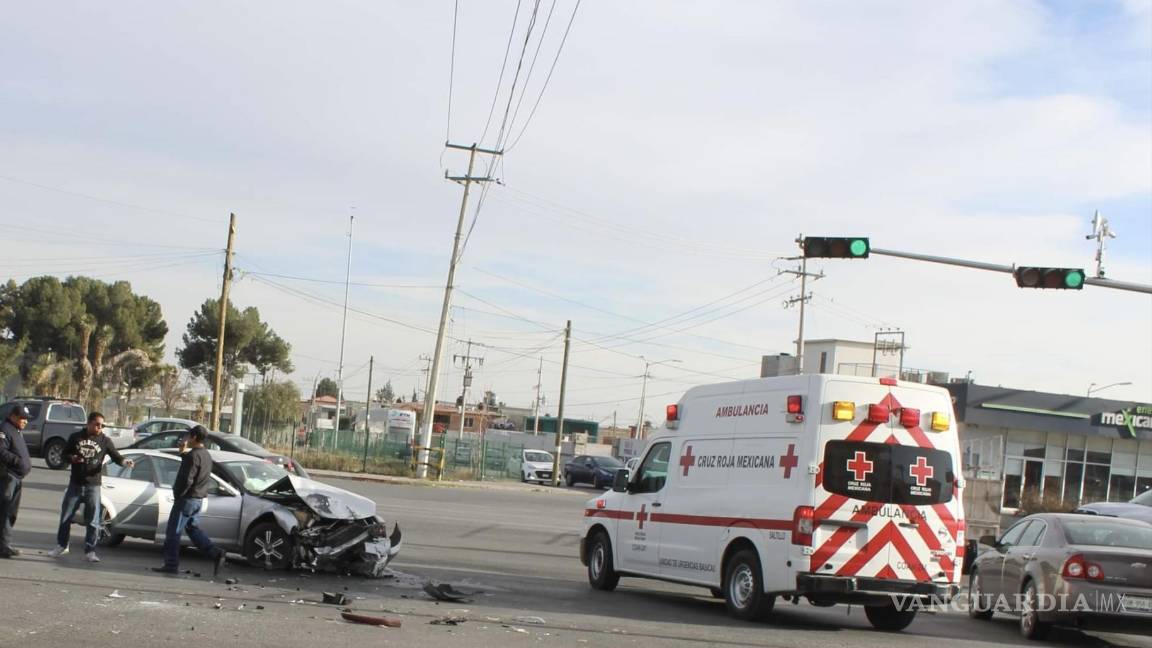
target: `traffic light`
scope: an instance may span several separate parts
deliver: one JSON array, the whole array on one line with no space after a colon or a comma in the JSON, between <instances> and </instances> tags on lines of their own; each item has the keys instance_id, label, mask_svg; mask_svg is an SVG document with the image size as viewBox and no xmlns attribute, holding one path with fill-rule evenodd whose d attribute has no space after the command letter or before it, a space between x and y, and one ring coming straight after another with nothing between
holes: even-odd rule
<instances>
[{"instance_id":1,"label":"traffic light","mask_svg":"<svg viewBox=\"0 0 1152 648\"><path fill-rule=\"evenodd\" d=\"M1084 269L1071 268L1019 267L1013 273L1018 286L1024 288L1059 289L1073 289L1078 290L1082 289L1085 281Z\"/></svg>"},{"instance_id":2,"label":"traffic light","mask_svg":"<svg viewBox=\"0 0 1152 648\"><path fill-rule=\"evenodd\" d=\"M869 239L865 237L804 237L803 242L804 258L868 258L870 251Z\"/></svg>"}]
</instances>

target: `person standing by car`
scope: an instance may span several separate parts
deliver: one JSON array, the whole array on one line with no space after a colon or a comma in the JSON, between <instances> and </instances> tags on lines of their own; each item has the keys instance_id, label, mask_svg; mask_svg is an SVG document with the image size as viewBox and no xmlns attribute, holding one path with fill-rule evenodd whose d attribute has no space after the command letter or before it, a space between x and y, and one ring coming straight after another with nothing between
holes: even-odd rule
<instances>
[{"instance_id":1,"label":"person standing by car","mask_svg":"<svg viewBox=\"0 0 1152 648\"><path fill-rule=\"evenodd\" d=\"M30 416L26 406L16 405L0 426L0 558L10 558L21 555L21 551L11 546L11 531L16 519L22 490L22 480L31 470L30 456L22 432Z\"/></svg>"},{"instance_id":2,"label":"person standing by car","mask_svg":"<svg viewBox=\"0 0 1152 648\"><path fill-rule=\"evenodd\" d=\"M69 553L69 537L73 518L80 506L84 505L85 541L85 558L90 562L100 562L95 550L102 521L100 493L102 480L102 468L105 457L109 457L118 465L129 468L134 465L132 460L125 460L116 449L112 441L103 434L104 418L100 411L88 414L86 426L70 436L65 447L64 458L71 463L71 475L61 507L61 516L57 534L57 546L48 554L53 557L59 557Z\"/></svg>"},{"instance_id":3,"label":"person standing by car","mask_svg":"<svg viewBox=\"0 0 1152 648\"><path fill-rule=\"evenodd\" d=\"M214 575L218 575L225 561L225 552L213 544L208 536L198 525L199 515L210 484L213 460L205 445L208 432L203 426L197 425L190 430L186 443L188 450L181 455L181 464L173 486L173 503L166 526L164 548L164 565L152 570L163 573L179 574L179 554L181 538L186 530L195 547L214 561Z\"/></svg>"}]
</instances>

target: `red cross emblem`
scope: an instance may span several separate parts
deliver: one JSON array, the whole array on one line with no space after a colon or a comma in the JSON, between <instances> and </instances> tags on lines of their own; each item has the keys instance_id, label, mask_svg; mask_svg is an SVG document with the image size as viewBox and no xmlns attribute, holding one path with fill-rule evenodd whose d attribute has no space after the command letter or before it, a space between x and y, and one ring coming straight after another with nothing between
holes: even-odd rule
<instances>
[{"instance_id":1,"label":"red cross emblem","mask_svg":"<svg viewBox=\"0 0 1152 648\"><path fill-rule=\"evenodd\" d=\"M926 486L928 479L932 478L934 474L934 468L927 463L926 457L919 456L915 465L910 467L910 473L916 480L917 486L922 487Z\"/></svg>"},{"instance_id":2,"label":"red cross emblem","mask_svg":"<svg viewBox=\"0 0 1152 648\"><path fill-rule=\"evenodd\" d=\"M692 446L686 446L685 453L679 460L679 464L683 469L683 476L687 476L689 471L690 467L695 466L695 461L696 457L692 454Z\"/></svg>"},{"instance_id":3,"label":"red cross emblem","mask_svg":"<svg viewBox=\"0 0 1152 648\"><path fill-rule=\"evenodd\" d=\"M636 515L636 519L638 520L640 529L643 529L645 520L646 522L650 517L650 515L646 513L646 504L642 505L640 511Z\"/></svg>"},{"instance_id":4,"label":"red cross emblem","mask_svg":"<svg viewBox=\"0 0 1152 648\"><path fill-rule=\"evenodd\" d=\"M874 463L868 460L864 451L857 451L853 459L848 461L846 466L848 470L853 472L855 481L862 481L866 479L868 475L873 473Z\"/></svg>"},{"instance_id":5,"label":"red cross emblem","mask_svg":"<svg viewBox=\"0 0 1152 648\"><path fill-rule=\"evenodd\" d=\"M786 455L780 455L780 465L784 470L784 479L790 479L792 469L798 467L798 457L795 453L795 444L789 444Z\"/></svg>"}]
</instances>

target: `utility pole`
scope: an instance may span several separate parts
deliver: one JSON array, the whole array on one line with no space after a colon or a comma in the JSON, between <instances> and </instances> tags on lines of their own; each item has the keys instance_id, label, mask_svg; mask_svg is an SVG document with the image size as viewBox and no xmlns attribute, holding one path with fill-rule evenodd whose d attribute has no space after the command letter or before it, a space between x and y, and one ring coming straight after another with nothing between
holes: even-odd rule
<instances>
[{"instance_id":1,"label":"utility pole","mask_svg":"<svg viewBox=\"0 0 1152 648\"><path fill-rule=\"evenodd\" d=\"M535 386L536 392L536 396L534 406L534 435L539 436L539 416L541 401L541 394L542 368L543 358L541 355L538 368L538 378Z\"/></svg>"},{"instance_id":2,"label":"utility pole","mask_svg":"<svg viewBox=\"0 0 1152 648\"><path fill-rule=\"evenodd\" d=\"M370 410L372 399L372 384L374 361L374 355L370 357L369 368L368 387L366 403L365 424L365 439L362 468L362 472L366 472L366 466L369 444L370 431L369 427L370 423Z\"/></svg>"},{"instance_id":3,"label":"utility pole","mask_svg":"<svg viewBox=\"0 0 1152 648\"><path fill-rule=\"evenodd\" d=\"M1116 238L1116 234L1111 230L1107 219L1101 216L1100 212L1097 210L1092 221L1093 233L1084 237L1089 240L1094 239L1097 241L1097 250L1095 258L1097 264L1096 273L1096 277L1100 279L1105 279L1104 257L1105 255L1105 243L1107 238Z\"/></svg>"},{"instance_id":4,"label":"utility pole","mask_svg":"<svg viewBox=\"0 0 1152 648\"><path fill-rule=\"evenodd\" d=\"M470 151L468 169L465 176L457 177L444 176L448 179L462 184L464 188L453 244L434 354L429 373L428 387L425 398L417 473L417 477L422 479L427 477L429 454L428 449L431 445L438 378L441 364L444 340L454 284L455 273L460 254L460 244L470 187L473 182L492 182L492 177L472 177L477 152L498 156L502 155L502 151L481 149L475 143L468 147L446 143L447 148Z\"/></svg>"},{"instance_id":5,"label":"utility pole","mask_svg":"<svg viewBox=\"0 0 1152 648\"><path fill-rule=\"evenodd\" d=\"M211 428L218 431L220 427L224 347L226 319L229 293L232 276L232 259L236 229L236 217L232 212L230 219L225 259L225 264L220 302L219 323L219 329L217 343L217 352L212 400Z\"/></svg>"},{"instance_id":6,"label":"utility pole","mask_svg":"<svg viewBox=\"0 0 1152 648\"><path fill-rule=\"evenodd\" d=\"M344 350L345 345L349 289L350 267L354 215L349 215L348 248L346 263L346 271L345 294L342 323L342 328L337 381L338 392L337 396L334 431L332 439L332 445L333 449L337 448L340 428L340 415L343 385L342 377Z\"/></svg>"},{"instance_id":7,"label":"utility pole","mask_svg":"<svg viewBox=\"0 0 1152 648\"><path fill-rule=\"evenodd\" d=\"M565 331L565 339L558 410L557 425L555 435L555 449L552 477L553 486L559 486L559 476L560 460L562 449L562 438L564 419L564 406L566 386L566 379L569 356L571 332L571 320L567 320Z\"/></svg>"},{"instance_id":8,"label":"utility pole","mask_svg":"<svg viewBox=\"0 0 1152 648\"><path fill-rule=\"evenodd\" d=\"M797 366L796 375L803 374L805 304L811 300L812 294L808 292L806 286L807 278L811 276L815 280L825 277L822 272L817 274L808 273L806 267L807 257L802 256L789 258L785 260L801 260L800 270L782 270L777 274L792 274L801 277L801 287L800 294L787 300L783 304L784 308L788 308L799 302L799 327L796 345ZM798 244L803 245L803 235L795 239Z\"/></svg>"},{"instance_id":9,"label":"utility pole","mask_svg":"<svg viewBox=\"0 0 1152 648\"><path fill-rule=\"evenodd\" d=\"M484 357L474 357L470 355L472 343L470 339L467 342L467 350L465 355L453 355L453 362L460 361L464 371L462 385L462 391L460 399L460 433L462 438L465 430L464 419L464 415L466 411L467 394L472 382L472 360L477 361L479 365L483 365L484 361Z\"/></svg>"},{"instance_id":10,"label":"utility pole","mask_svg":"<svg viewBox=\"0 0 1152 648\"><path fill-rule=\"evenodd\" d=\"M680 363L681 361L677 359L670 359L653 362L648 361L643 355L639 358L645 362L644 372L642 376L642 390L640 400L640 406L636 431L636 438L641 439L645 438L644 416L646 396L646 385L647 379L651 377L649 373L649 367L656 365L670 363Z\"/></svg>"}]
</instances>

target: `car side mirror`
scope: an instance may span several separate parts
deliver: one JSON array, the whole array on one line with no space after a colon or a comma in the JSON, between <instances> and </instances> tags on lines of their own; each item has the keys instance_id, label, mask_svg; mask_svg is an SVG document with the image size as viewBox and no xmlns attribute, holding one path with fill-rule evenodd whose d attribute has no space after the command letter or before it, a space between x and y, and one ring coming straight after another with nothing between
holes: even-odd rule
<instances>
[{"instance_id":1,"label":"car side mirror","mask_svg":"<svg viewBox=\"0 0 1152 648\"><path fill-rule=\"evenodd\" d=\"M985 535L980 537L979 544L991 547L996 547L997 545L996 537L993 535Z\"/></svg>"},{"instance_id":2,"label":"car side mirror","mask_svg":"<svg viewBox=\"0 0 1152 648\"><path fill-rule=\"evenodd\" d=\"M620 469L615 472L612 491L617 492L627 492L629 483L629 471L626 469Z\"/></svg>"}]
</instances>

